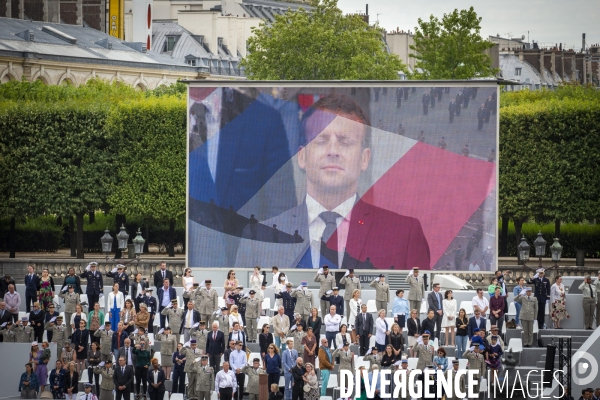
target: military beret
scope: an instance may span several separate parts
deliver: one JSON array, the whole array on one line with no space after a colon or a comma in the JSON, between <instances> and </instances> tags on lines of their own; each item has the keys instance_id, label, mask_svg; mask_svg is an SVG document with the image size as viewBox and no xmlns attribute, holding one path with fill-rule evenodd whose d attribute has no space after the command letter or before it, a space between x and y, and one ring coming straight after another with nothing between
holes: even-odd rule
<instances>
[{"instance_id":1,"label":"military beret","mask_svg":"<svg viewBox=\"0 0 600 400\"><path fill-rule=\"evenodd\" d=\"M206 285L207 284L211 284L213 282L209 279L208 279L204 281Z\"/></svg>"},{"instance_id":2,"label":"military beret","mask_svg":"<svg viewBox=\"0 0 600 400\"><path fill-rule=\"evenodd\" d=\"M380 275L377 277L381 278L386 276L383 274L378 274Z\"/></svg>"},{"instance_id":3,"label":"military beret","mask_svg":"<svg viewBox=\"0 0 600 400\"><path fill-rule=\"evenodd\" d=\"M197 344L196 339L191 339L190 342L190 344L196 344L196 342Z\"/></svg>"}]
</instances>

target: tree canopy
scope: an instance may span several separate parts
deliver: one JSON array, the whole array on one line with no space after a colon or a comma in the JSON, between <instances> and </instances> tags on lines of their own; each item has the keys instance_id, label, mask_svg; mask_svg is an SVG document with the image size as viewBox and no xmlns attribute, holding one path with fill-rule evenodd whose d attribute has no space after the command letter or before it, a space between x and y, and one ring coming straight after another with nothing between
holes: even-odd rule
<instances>
[{"instance_id":1,"label":"tree canopy","mask_svg":"<svg viewBox=\"0 0 600 400\"><path fill-rule=\"evenodd\" d=\"M249 79L262 80L391 80L398 79L398 73L406 68L396 55L387 53L380 28L369 26L359 15L344 15L337 5L337 0L312 0L311 4L314 8L309 11L301 8L297 11L288 10L284 15L275 16L275 21L271 24L264 22L257 28L252 29L254 36L248 39L249 54L242 62Z\"/></svg>"},{"instance_id":2,"label":"tree canopy","mask_svg":"<svg viewBox=\"0 0 600 400\"><path fill-rule=\"evenodd\" d=\"M455 10L448 14L444 14L441 20L431 14L428 22L418 18L418 25L415 29L414 44L409 47L416 52L410 56L416 58L415 71L411 76L415 79L435 80L442 79L465 79L494 76L499 70L492 68L492 59L484 52L494 46L492 43L482 38L480 34L482 17L478 17L472 6L467 10Z\"/></svg>"}]
</instances>

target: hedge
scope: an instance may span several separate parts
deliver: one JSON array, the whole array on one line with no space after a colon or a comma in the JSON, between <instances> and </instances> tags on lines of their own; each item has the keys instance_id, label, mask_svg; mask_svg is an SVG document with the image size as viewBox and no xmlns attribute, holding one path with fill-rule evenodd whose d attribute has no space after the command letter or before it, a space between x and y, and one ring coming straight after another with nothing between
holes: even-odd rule
<instances>
[{"instance_id":1,"label":"hedge","mask_svg":"<svg viewBox=\"0 0 600 400\"><path fill-rule=\"evenodd\" d=\"M55 252L63 245L63 227L56 225L56 217L41 217L22 221L17 220L15 234L15 239L16 251L21 252ZM9 228L9 219L1 219L0 223L3 229L0 230L0 251L4 252L8 252Z\"/></svg>"}]
</instances>

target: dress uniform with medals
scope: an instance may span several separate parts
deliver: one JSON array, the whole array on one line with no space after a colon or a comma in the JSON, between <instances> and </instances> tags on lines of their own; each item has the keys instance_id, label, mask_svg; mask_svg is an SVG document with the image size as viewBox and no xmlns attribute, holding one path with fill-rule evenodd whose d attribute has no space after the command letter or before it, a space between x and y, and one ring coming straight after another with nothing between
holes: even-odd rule
<instances>
[{"instance_id":1,"label":"dress uniform with medals","mask_svg":"<svg viewBox=\"0 0 600 400\"><path fill-rule=\"evenodd\" d=\"M207 365L208 363L208 356L204 355L201 358L201 366L197 368L196 392L198 400L211 400L211 391L214 390L214 377L215 375L212 367Z\"/></svg>"},{"instance_id":2,"label":"dress uniform with medals","mask_svg":"<svg viewBox=\"0 0 600 400\"><path fill-rule=\"evenodd\" d=\"M10 321L2 324L0 328L0 334L3 338L3 342L6 343L12 343L16 342L16 335L14 330L12 321Z\"/></svg>"},{"instance_id":3,"label":"dress uniform with medals","mask_svg":"<svg viewBox=\"0 0 600 400\"><path fill-rule=\"evenodd\" d=\"M537 316L536 317L538 324L539 329L543 329L545 322L545 307L546 303L550 298L550 293L551 285L549 280L544 276L545 270L544 268L539 268L541 269L536 270L536 274L532 280L529 283L534 285L534 296L537 300L538 304Z\"/></svg>"},{"instance_id":4,"label":"dress uniform with medals","mask_svg":"<svg viewBox=\"0 0 600 400\"><path fill-rule=\"evenodd\" d=\"M160 354L161 352L161 365L164 367L173 367L172 355L176 352L178 344L176 336L171 333L171 327L165 327L164 330L159 331L159 333L155 336L155 340L160 341L161 345Z\"/></svg>"},{"instance_id":5,"label":"dress uniform with medals","mask_svg":"<svg viewBox=\"0 0 600 400\"><path fill-rule=\"evenodd\" d=\"M474 391L477 395L480 390L480 382L481 378L485 377L486 367L485 359L481 352L486 348L483 344L483 340L478 336L474 336L471 341L472 347L468 350L464 352L463 357L468 359L468 369L478 371L477 379L474 385Z\"/></svg>"},{"instance_id":6,"label":"dress uniform with medals","mask_svg":"<svg viewBox=\"0 0 600 400\"><path fill-rule=\"evenodd\" d=\"M71 318L72 314L76 313L76 305L80 304L79 294L74 291L74 286L69 284L67 292L61 292L58 296L64 299L65 305L65 321L67 333L67 337L70 337L72 333L71 322Z\"/></svg>"},{"instance_id":7,"label":"dress uniform with medals","mask_svg":"<svg viewBox=\"0 0 600 400\"><path fill-rule=\"evenodd\" d=\"M452 393L446 393L446 400L462 400L462 397L457 396L457 390L459 390L465 394L466 387L465 374L461 375L459 381L459 385L457 388L455 384L456 382L456 376L459 371L458 367L459 365L459 360L455 359L452 362L452 368L450 372L452 379Z\"/></svg>"},{"instance_id":8,"label":"dress uniform with medals","mask_svg":"<svg viewBox=\"0 0 600 400\"><path fill-rule=\"evenodd\" d=\"M206 329L206 325L205 321L199 321L199 327L193 328L190 331L190 338L196 339L197 347L200 351L202 355L205 353L207 338L208 332Z\"/></svg>"},{"instance_id":9,"label":"dress uniform with medals","mask_svg":"<svg viewBox=\"0 0 600 400\"><path fill-rule=\"evenodd\" d=\"M345 285L344 292L345 310L349 317L350 313L349 302L352 298L352 295L355 290L360 290L361 288L360 279L354 275L354 269L349 269L339 283ZM309 317L307 315L305 319ZM351 324L354 325L353 321Z\"/></svg>"},{"instance_id":10,"label":"dress uniform with medals","mask_svg":"<svg viewBox=\"0 0 600 400\"><path fill-rule=\"evenodd\" d=\"M28 317L22 317L21 324L16 325L13 329L15 333L16 337L16 343L31 343L34 339L34 329L28 325Z\"/></svg>"},{"instance_id":11,"label":"dress uniform with medals","mask_svg":"<svg viewBox=\"0 0 600 400\"><path fill-rule=\"evenodd\" d=\"M63 319L60 315L59 317L55 317L56 319L56 323L52 322L52 320L45 324L44 329L47 330L51 330L53 334L52 339L53 337L53 342L57 343L57 352L64 347L64 344L67 339L67 331L64 325L62 325ZM108 347L110 350L110 345Z\"/></svg>"},{"instance_id":12,"label":"dress uniform with medals","mask_svg":"<svg viewBox=\"0 0 600 400\"><path fill-rule=\"evenodd\" d=\"M385 274L380 274L379 277L372 281L369 286L374 288L376 292L376 306L378 311L383 309L387 312L388 306L389 300L390 302L389 286L386 282L381 280L381 278L385 278Z\"/></svg>"},{"instance_id":13,"label":"dress uniform with medals","mask_svg":"<svg viewBox=\"0 0 600 400\"><path fill-rule=\"evenodd\" d=\"M416 309L418 314L420 314L422 300L424 299L425 290L424 285L424 279L418 276L419 268L414 268L407 276L405 281L409 284L410 287L407 299L408 299L410 306L410 312L412 309ZM415 272L417 273L415 277Z\"/></svg>"},{"instance_id":14,"label":"dress uniform with medals","mask_svg":"<svg viewBox=\"0 0 600 400\"><path fill-rule=\"evenodd\" d=\"M248 378L248 382L246 388L249 395L249 400L258 400L259 392L259 375L266 373L263 369L259 367L260 362L260 358L253 358L253 366L247 365L242 368L242 373L246 374Z\"/></svg>"},{"instance_id":15,"label":"dress uniform with medals","mask_svg":"<svg viewBox=\"0 0 600 400\"><path fill-rule=\"evenodd\" d=\"M94 336L100 338L100 360L104 362L112 361L112 356L111 352L113 331L110 328L110 322L106 320L104 327L99 328L95 331Z\"/></svg>"},{"instance_id":16,"label":"dress uniform with medals","mask_svg":"<svg viewBox=\"0 0 600 400\"><path fill-rule=\"evenodd\" d=\"M218 309L218 295L216 290L211 288L203 287L199 289L200 298L199 296L200 303L198 311L200 311L201 319L208 320L214 311ZM205 285L212 285L211 280L205 280Z\"/></svg>"},{"instance_id":17,"label":"dress uniform with medals","mask_svg":"<svg viewBox=\"0 0 600 400\"><path fill-rule=\"evenodd\" d=\"M118 283L119 287L119 291L123 293L123 296L126 297L129 293L129 278L125 271L126 267L124 265L118 264L115 271L114 269L106 274L107 277L112 277L114 281L113 285Z\"/></svg>"},{"instance_id":18,"label":"dress uniform with medals","mask_svg":"<svg viewBox=\"0 0 600 400\"><path fill-rule=\"evenodd\" d=\"M304 329L305 326L303 322L302 324L297 324L292 326L288 332L287 337L293 338L294 342L294 348L298 353L299 357L303 357L304 347L302 343L303 338L307 335ZM297 327L301 326L300 329Z\"/></svg>"},{"instance_id":19,"label":"dress uniform with medals","mask_svg":"<svg viewBox=\"0 0 600 400\"><path fill-rule=\"evenodd\" d=\"M304 321L308 320L310 315L310 311L314 306L314 302L313 293L309 290L307 288L308 285L306 281L302 281L300 287L292 292L291 296L296 299L296 305L293 313L299 313Z\"/></svg>"},{"instance_id":20,"label":"dress uniform with medals","mask_svg":"<svg viewBox=\"0 0 600 400\"><path fill-rule=\"evenodd\" d=\"M377 365L381 368L381 364L382 356L378 354L378 348L374 346L363 358L364 361L366 361L370 362L370 369L373 365Z\"/></svg>"},{"instance_id":21,"label":"dress uniform with medals","mask_svg":"<svg viewBox=\"0 0 600 400\"><path fill-rule=\"evenodd\" d=\"M254 343L257 339L257 320L260 315L261 306L262 300L256 297L256 290L250 290L248 296L250 297L243 297L238 301L246 307L244 321L246 325L246 329L248 333L248 340Z\"/></svg>"},{"instance_id":22,"label":"dress uniform with medals","mask_svg":"<svg viewBox=\"0 0 600 400\"><path fill-rule=\"evenodd\" d=\"M424 331L426 332L422 335L423 343L416 342L412 349L415 354L418 354L418 360L416 369L423 371L427 365L433 364L434 346L429 344L430 331Z\"/></svg>"},{"instance_id":23,"label":"dress uniform with medals","mask_svg":"<svg viewBox=\"0 0 600 400\"><path fill-rule=\"evenodd\" d=\"M92 271L90 266L97 268L98 262L91 262L86 268L86 270L80 274L80 278L85 278L87 282L86 291L88 298L88 308L90 311L94 309L94 305L99 302L99 298L103 291L103 281L102 274L95 269Z\"/></svg>"},{"instance_id":24,"label":"dress uniform with medals","mask_svg":"<svg viewBox=\"0 0 600 400\"><path fill-rule=\"evenodd\" d=\"M333 287L333 293L326 292L321 298L322 301L326 301L329 303L327 307L329 311L331 306L336 306L336 314L342 316L344 315L344 300L342 296L339 296L339 287Z\"/></svg>"},{"instance_id":25,"label":"dress uniform with medals","mask_svg":"<svg viewBox=\"0 0 600 400\"><path fill-rule=\"evenodd\" d=\"M100 384L100 393L99 400L113 400L114 398L113 392L115 388L113 378L114 374L114 370L111 368L112 364L112 360L108 360L100 363L98 367L93 370L94 374L99 374L102 378ZM107 347L110 348L110 345Z\"/></svg>"},{"instance_id":26,"label":"dress uniform with medals","mask_svg":"<svg viewBox=\"0 0 600 400\"><path fill-rule=\"evenodd\" d=\"M282 299L282 305L284 308L284 314L287 315L290 321L294 320L293 316L295 307L296 299L291 296L291 290L287 290L288 288L291 289L293 283L288 282L286 285L286 290L274 295L276 296L274 297Z\"/></svg>"},{"instance_id":27,"label":"dress uniform with medals","mask_svg":"<svg viewBox=\"0 0 600 400\"><path fill-rule=\"evenodd\" d=\"M173 333L176 337L178 342L180 341L180 337L179 333L181 329L183 314L183 310L178 308L177 301L176 299L171 299L171 307L165 307L161 313L163 315L168 316L169 325Z\"/></svg>"},{"instance_id":28,"label":"dress uniform with medals","mask_svg":"<svg viewBox=\"0 0 600 400\"><path fill-rule=\"evenodd\" d=\"M189 343L191 347L185 349L186 365L185 363L184 371L187 375L188 379L188 383L187 398L190 400L198 400L197 387L197 374L198 370L197 368L200 364L196 359L201 357L200 350L196 346L196 339L191 339Z\"/></svg>"},{"instance_id":29,"label":"dress uniform with medals","mask_svg":"<svg viewBox=\"0 0 600 400\"><path fill-rule=\"evenodd\" d=\"M150 314L150 318L148 326L148 333L154 333L153 329L154 327L154 321L156 313L158 309L158 303L156 298L152 296L153 292L153 288L146 288L146 296L141 301L147 305L148 313Z\"/></svg>"},{"instance_id":30,"label":"dress uniform with medals","mask_svg":"<svg viewBox=\"0 0 600 400\"><path fill-rule=\"evenodd\" d=\"M537 316L539 304L536 298L531 295L532 289L531 287L526 287L520 294L515 297L515 302L520 303L521 305L521 309L519 317L523 331L523 343L524 347L531 347L533 342L533 323ZM523 294L524 291L527 294Z\"/></svg>"},{"instance_id":31,"label":"dress uniform with medals","mask_svg":"<svg viewBox=\"0 0 600 400\"><path fill-rule=\"evenodd\" d=\"M313 281L320 283L320 287L318 295L320 300L327 291L332 290L335 285L335 277L329 273L329 267L325 264L317 273ZM329 312L328 305L327 301L321 300L320 304L321 310L321 317L324 318Z\"/></svg>"}]
</instances>

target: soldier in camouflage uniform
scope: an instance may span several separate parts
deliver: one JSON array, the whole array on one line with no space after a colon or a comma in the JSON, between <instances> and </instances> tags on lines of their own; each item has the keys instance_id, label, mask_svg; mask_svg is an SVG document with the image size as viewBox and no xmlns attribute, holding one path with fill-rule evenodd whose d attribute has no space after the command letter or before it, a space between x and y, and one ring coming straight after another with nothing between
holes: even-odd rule
<instances>
[{"instance_id":1,"label":"soldier in camouflage uniform","mask_svg":"<svg viewBox=\"0 0 600 400\"><path fill-rule=\"evenodd\" d=\"M208 356L204 355L201 358L201 364L198 368L197 366L196 391L199 400L211 400L211 393L214 388L214 379L215 375L212 367L207 365L208 363Z\"/></svg>"},{"instance_id":2,"label":"soldier in camouflage uniform","mask_svg":"<svg viewBox=\"0 0 600 400\"><path fill-rule=\"evenodd\" d=\"M430 333L423 333L422 336L423 344L417 343L413 346L412 350L418 358L417 365L416 369L423 371L425 367L433 363L434 350L434 346L429 344Z\"/></svg>"},{"instance_id":3,"label":"soldier in camouflage uniform","mask_svg":"<svg viewBox=\"0 0 600 400\"><path fill-rule=\"evenodd\" d=\"M198 292L200 294L196 294L194 300L197 310L200 314L200 319L206 321L212 316L214 311L218 310L218 295L216 290L212 288L212 284L211 280L205 280L205 287L199 289Z\"/></svg>"},{"instance_id":4,"label":"soldier in camouflage uniform","mask_svg":"<svg viewBox=\"0 0 600 400\"><path fill-rule=\"evenodd\" d=\"M298 353L299 357L303 358L304 346L302 343L303 338L306 336L306 332L304 330L304 324L297 324L294 330L290 329L287 336L293 338L294 342L294 348Z\"/></svg>"},{"instance_id":5,"label":"soldier in camouflage uniform","mask_svg":"<svg viewBox=\"0 0 600 400\"><path fill-rule=\"evenodd\" d=\"M254 358L252 367L248 364L242 368L241 372L248 376L248 381L246 389L249 395L249 400L258 400L259 390L259 375L266 373L260 366L260 358Z\"/></svg>"},{"instance_id":6,"label":"soldier in camouflage uniform","mask_svg":"<svg viewBox=\"0 0 600 400\"><path fill-rule=\"evenodd\" d=\"M105 362L110 361L112 362L112 355L111 351L113 331L111 329L111 325L110 321L105 321L104 327L101 327L95 331L94 336L100 338L100 360Z\"/></svg>"},{"instance_id":7,"label":"soldier in camouflage uniform","mask_svg":"<svg viewBox=\"0 0 600 400\"><path fill-rule=\"evenodd\" d=\"M169 325L173 333L176 337L178 343L180 340L180 336L179 334L182 322L183 314L183 310L178 308L176 299L172 299L170 307L165 307L161 313L163 315L168 316Z\"/></svg>"},{"instance_id":8,"label":"soldier in camouflage uniform","mask_svg":"<svg viewBox=\"0 0 600 400\"><path fill-rule=\"evenodd\" d=\"M227 307L222 307L220 313L214 313L212 317L211 324L215 321L219 323L219 330L221 330L224 334L225 339L227 339L229 335L229 320L228 311Z\"/></svg>"},{"instance_id":9,"label":"soldier in camouflage uniform","mask_svg":"<svg viewBox=\"0 0 600 400\"><path fill-rule=\"evenodd\" d=\"M371 354L368 354L363 358L365 362L366 361L370 362L370 366L369 369L371 369L373 365L377 365L381 368L381 364L382 356L378 354L378 350L376 346L373 346L371 350Z\"/></svg>"},{"instance_id":10,"label":"soldier in camouflage uniform","mask_svg":"<svg viewBox=\"0 0 600 400\"><path fill-rule=\"evenodd\" d=\"M113 380L114 370L110 367L112 367L112 360L105 360L103 366L98 366L94 368L93 372L102 376L100 387L100 395L97 400L114 400L113 390L115 389ZM110 345L107 347L110 348Z\"/></svg>"},{"instance_id":11,"label":"soldier in camouflage uniform","mask_svg":"<svg viewBox=\"0 0 600 400\"><path fill-rule=\"evenodd\" d=\"M137 332L138 333L133 333L127 337L131 340L132 346L135 346L136 343L140 344L142 340L146 343L149 343L149 339L143 327L136 328ZM169 322L171 321L170 319Z\"/></svg>"},{"instance_id":12,"label":"soldier in camouflage uniform","mask_svg":"<svg viewBox=\"0 0 600 400\"><path fill-rule=\"evenodd\" d=\"M59 315L56 319L56 323L52 322L45 323L44 330L51 330L53 334L52 339L57 345L57 352L61 352L65 342L68 340L66 327L62 323L64 319ZM110 344L108 347L110 348Z\"/></svg>"},{"instance_id":13,"label":"soldier in camouflage uniform","mask_svg":"<svg viewBox=\"0 0 600 400\"><path fill-rule=\"evenodd\" d=\"M201 354L205 353L208 332L206 329L206 325L205 321L199 321L199 328L192 328L190 331L190 338L196 339L197 344L197 348L200 349Z\"/></svg>"},{"instance_id":14,"label":"soldier in camouflage uniform","mask_svg":"<svg viewBox=\"0 0 600 400\"><path fill-rule=\"evenodd\" d=\"M12 321L7 321L9 322L4 323L2 328L0 328L0 335L3 336L3 342L6 343L12 343L16 342L16 335L14 330L13 329L13 325Z\"/></svg>"},{"instance_id":15,"label":"soldier in camouflage uniform","mask_svg":"<svg viewBox=\"0 0 600 400\"><path fill-rule=\"evenodd\" d=\"M68 292L61 292L58 296L64 299L65 305L65 319L67 335L67 338L70 338L72 334L72 329L70 324L71 320L71 316L76 312L76 305L80 303L79 294L74 291L74 286L69 284L68 288Z\"/></svg>"},{"instance_id":16,"label":"soldier in camouflage uniform","mask_svg":"<svg viewBox=\"0 0 600 400\"><path fill-rule=\"evenodd\" d=\"M248 297L244 297L240 299L240 303L244 304L246 308L244 320L246 324L246 328L248 335L248 341L252 342L256 342L257 338L257 321L260 315L261 306L262 300L256 297L256 290L250 290Z\"/></svg>"}]
</instances>

